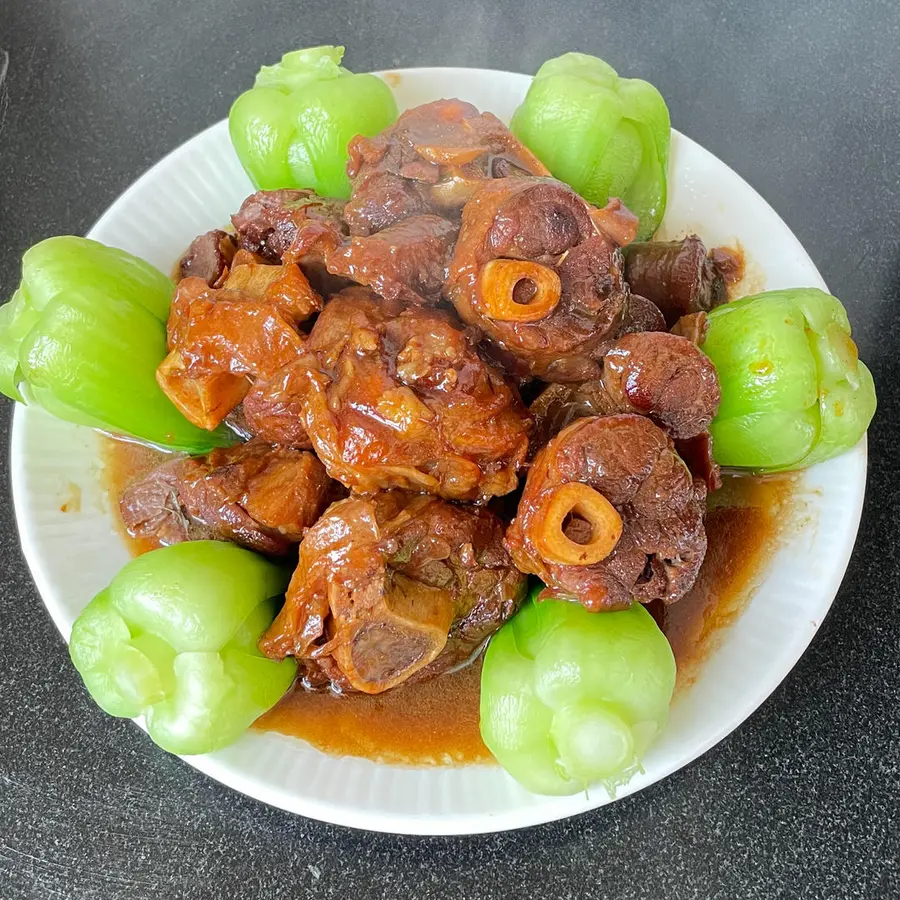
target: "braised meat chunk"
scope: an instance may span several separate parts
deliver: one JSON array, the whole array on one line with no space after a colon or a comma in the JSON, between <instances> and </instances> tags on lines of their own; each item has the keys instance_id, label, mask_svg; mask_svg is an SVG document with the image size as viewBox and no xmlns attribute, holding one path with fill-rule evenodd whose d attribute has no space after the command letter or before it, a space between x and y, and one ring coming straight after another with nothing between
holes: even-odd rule
<instances>
[{"instance_id":1,"label":"braised meat chunk","mask_svg":"<svg viewBox=\"0 0 900 900\"><path fill-rule=\"evenodd\" d=\"M352 498L333 504L305 536L283 609L259 644L268 657L297 656L310 683L330 682L334 688L377 694L410 680L436 676L469 659L483 643L520 606L527 580L513 565L502 544L503 526L499 519L487 510L453 505L437 498L391 491L368 498Z\"/></svg>"},{"instance_id":2,"label":"braised meat chunk","mask_svg":"<svg viewBox=\"0 0 900 900\"><path fill-rule=\"evenodd\" d=\"M516 517L507 531L506 544L519 570L537 575L546 583L548 595L577 598L591 611L626 609L634 599L645 603L658 598L669 604L681 598L693 585L708 546L703 521L706 493L705 484L692 478L668 436L648 419L628 413L577 420L558 434L538 455L530 469Z\"/></svg>"},{"instance_id":3,"label":"braised meat chunk","mask_svg":"<svg viewBox=\"0 0 900 900\"><path fill-rule=\"evenodd\" d=\"M607 345L618 336L627 320L629 299L620 250L610 231L627 240L629 230L597 225L588 204L564 184L551 179L523 177L488 182L481 186L464 208L459 239L452 258L445 292L464 322L480 328L489 340L492 354L518 377L533 377L552 382L577 382L600 376L599 359ZM621 204L617 200L614 220L621 215Z\"/></svg>"},{"instance_id":4,"label":"braised meat chunk","mask_svg":"<svg viewBox=\"0 0 900 900\"><path fill-rule=\"evenodd\" d=\"M337 279L345 286L352 282L369 287L389 301L397 301L404 305L433 305L439 301L446 276L449 258L458 230L456 225L444 218L430 214L409 217L374 234L347 238L331 227L309 225L302 227L290 253L320 259L329 277Z\"/></svg>"},{"instance_id":5,"label":"braised meat chunk","mask_svg":"<svg viewBox=\"0 0 900 900\"><path fill-rule=\"evenodd\" d=\"M632 243L625 252L626 258L625 277L632 291L651 301L662 311L668 327L672 327L683 315L709 310L727 301L727 287L725 279L699 237L693 234L680 241Z\"/></svg>"},{"instance_id":6,"label":"braised meat chunk","mask_svg":"<svg viewBox=\"0 0 900 900\"><path fill-rule=\"evenodd\" d=\"M200 427L212 430L241 402L255 379L267 378L301 354L304 339L296 325L320 308L321 301L296 265L272 266L250 264L233 267L222 289L212 289L199 277L189 277L180 282L171 307L168 324L169 354L157 368L157 381L172 401L189 420Z\"/></svg>"},{"instance_id":7,"label":"braised meat chunk","mask_svg":"<svg viewBox=\"0 0 900 900\"><path fill-rule=\"evenodd\" d=\"M621 411L637 413L648 416L675 440L689 439L707 431L718 409L721 393L716 368L689 338L663 332L643 332L624 335L603 357L603 386Z\"/></svg>"},{"instance_id":8,"label":"braised meat chunk","mask_svg":"<svg viewBox=\"0 0 900 900\"><path fill-rule=\"evenodd\" d=\"M478 185L486 179L518 175L545 175L550 174L536 157L516 139L502 122L490 113L481 114L473 105L455 99L435 101L404 112L394 124L375 137L359 136L350 142L348 172L352 181L352 194L343 214L353 236L373 234L407 217L435 211L454 218Z\"/></svg>"},{"instance_id":9,"label":"braised meat chunk","mask_svg":"<svg viewBox=\"0 0 900 900\"><path fill-rule=\"evenodd\" d=\"M417 309L398 310L396 306L377 300L363 288L353 288L330 300L310 333L304 355L281 378L280 402L295 402L302 413L305 430L330 475L357 493L373 493L381 489L398 488L434 493L451 499L481 501L513 490L527 450L530 420L515 390L500 372L478 356L471 336L456 328L449 312Z\"/></svg>"},{"instance_id":10,"label":"braised meat chunk","mask_svg":"<svg viewBox=\"0 0 900 900\"><path fill-rule=\"evenodd\" d=\"M623 334L650 331L666 331L667 327L665 319L661 311L654 303L635 293L630 293L627 312L619 334Z\"/></svg>"},{"instance_id":11,"label":"braised meat chunk","mask_svg":"<svg viewBox=\"0 0 900 900\"><path fill-rule=\"evenodd\" d=\"M241 250L236 253L230 270L222 286L226 291L239 292L249 299L274 307L287 321L296 326L310 318L322 308L322 300L296 264L272 265L263 263L253 254ZM224 294L223 299L235 299L234 295Z\"/></svg>"},{"instance_id":12,"label":"braised meat chunk","mask_svg":"<svg viewBox=\"0 0 900 900\"><path fill-rule=\"evenodd\" d=\"M222 286L238 246L233 236L221 230L212 230L196 238L180 261L178 267L181 278L195 276L203 279L209 287L217 288Z\"/></svg>"},{"instance_id":13,"label":"braised meat chunk","mask_svg":"<svg viewBox=\"0 0 900 900\"><path fill-rule=\"evenodd\" d=\"M446 276L450 253L457 234L457 227L449 221L434 215L420 215L405 219L373 235L354 237L325 252L325 263L329 273L347 278L359 284L368 286L387 300L396 300L406 305L433 304L439 301Z\"/></svg>"},{"instance_id":14,"label":"braised meat chunk","mask_svg":"<svg viewBox=\"0 0 900 900\"><path fill-rule=\"evenodd\" d=\"M342 201L320 197L310 190L281 189L272 191L259 191L247 198L232 219L240 247L257 254L272 263L279 263L295 239L300 228L310 222L323 224L342 231Z\"/></svg>"},{"instance_id":15,"label":"braised meat chunk","mask_svg":"<svg viewBox=\"0 0 900 900\"><path fill-rule=\"evenodd\" d=\"M244 398L241 409L244 428L248 434L274 444L301 449L312 449L312 444L305 428L299 390L296 385L298 366L289 365L267 380L258 380Z\"/></svg>"},{"instance_id":16,"label":"braised meat chunk","mask_svg":"<svg viewBox=\"0 0 900 900\"><path fill-rule=\"evenodd\" d=\"M535 450L545 445L552 437L577 418L629 412L648 416L675 440L687 440L706 433L719 405L720 391L717 373L711 361L687 338L664 332L641 332L623 335L605 353L602 360L602 377L578 384L554 384L545 388L531 404L530 411L535 421L535 431L531 442Z\"/></svg>"},{"instance_id":17,"label":"braised meat chunk","mask_svg":"<svg viewBox=\"0 0 900 900\"><path fill-rule=\"evenodd\" d=\"M167 545L193 539L215 539L231 541L262 553L279 556L302 538L304 531L316 521L326 504L330 482L321 463L310 453L273 447L261 442L253 441L225 450L216 450L206 456L175 459L158 467L129 486L120 498L120 512L126 528L132 536Z\"/></svg>"},{"instance_id":18,"label":"braised meat chunk","mask_svg":"<svg viewBox=\"0 0 900 900\"><path fill-rule=\"evenodd\" d=\"M578 384L551 384L545 387L528 408L534 422L530 443L530 455L533 456L561 431L577 419L595 416L607 416L622 412L616 401L606 390L601 379L594 379Z\"/></svg>"},{"instance_id":19,"label":"braised meat chunk","mask_svg":"<svg viewBox=\"0 0 900 900\"><path fill-rule=\"evenodd\" d=\"M347 286L347 281L333 276L327 272L321 254L308 247L310 233L321 232L341 238L347 234L342 219L343 200L320 197L310 190L282 190L260 191L247 198L232 219L241 249L258 255L263 262L276 263L297 263L315 290L325 297Z\"/></svg>"}]
</instances>

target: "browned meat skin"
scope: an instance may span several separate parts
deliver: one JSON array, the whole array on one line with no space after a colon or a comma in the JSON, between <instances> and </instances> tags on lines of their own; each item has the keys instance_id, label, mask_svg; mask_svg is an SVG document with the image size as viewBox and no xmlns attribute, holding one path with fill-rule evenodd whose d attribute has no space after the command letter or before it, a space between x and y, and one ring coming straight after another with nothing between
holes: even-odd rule
<instances>
[{"instance_id":1,"label":"browned meat skin","mask_svg":"<svg viewBox=\"0 0 900 900\"><path fill-rule=\"evenodd\" d=\"M516 570L502 545L503 525L489 510L454 505L436 498L393 491L379 493L368 499L352 498L333 504L304 538L283 609L260 642L261 651L274 659L294 654L300 660L308 683L331 682L334 688L379 693L411 679L420 680L440 674L470 658L477 649L520 606L527 579Z\"/></svg>"},{"instance_id":2,"label":"browned meat skin","mask_svg":"<svg viewBox=\"0 0 900 900\"><path fill-rule=\"evenodd\" d=\"M221 230L214 230L201 235L194 240L179 263L180 278L195 276L203 279L209 287L217 288L222 286L229 267L237 249L237 245L233 236Z\"/></svg>"},{"instance_id":3,"label":"browned meat skin","mask_svg":"<svg viewBox=\"0 0 900 900\"><path fill-rule=\"evenodd\" d=\"M330 475L356 492L370 494L382 489L399 488L434 493L451 499L481 501L513 490L527 450L530 421L515 389L507 383L501 372L479 358L471 336L456 328L450 313L412 308L400 312L397 306L378 301L362 287L345 291L327 304L311 332L305 354L285 376L287 389L279 398L281 402L296 402L302 411L305 429Z\"/></svg>"},{"instance_id":4,"label":"browned meat skin","mask_svg":"<svg viewBox=\"0 0 900 900\"><path fill-rule=\"evenodd\" d=\"M352 181L352 194L343 214L353 236L373 234L406 217L437 211L454 218L479 183L487 179L522 174L545 175L550 174L536 157L516 139L502 122L490 113L481 114L470 104L453 99L432 102L404 112L394 124L373 138L358 136L349 145L348 173Z\"/></svg>"},{"instance_id":5,"label":"browned meat skin","mask_svg":"<svg viewBox=\"0 0 900 900\"><path fill-rule=\"evenodd\" d=\"M642 332L624 335L604 356L602 381L606 391L621 411L647 415L676 440L692 438L707 430L718 409L721 393L716 370L711 361L687 338L664 332Z\"/></svg>"},{"instance_id":6,"label":"browned meat skin","mask_svg":"<svg viewBox=\"0 0 900 900\"><path fill-rule=\"evenodd\" d=\"M297 367L289 365L268 380L257 381L244 398L242 406L243 424L248 433L273 444L301 449L312 449L312 444L305 429L302 410L299 400L299 392L294 383L297 376Z\"/></svg>"},{"instance_id":7,"label":"browned meat skin","mask_svg":"<svg viewBox=\"0 0 900 900\"><path fill-rule=\"evenodd\" d=\"M630 293L627 313L619 334L653 331L665 331L667 327L662 313L656 305L647 299L636 294Z\"/></svg>"},{"instance_id":8,"label":"browned meat skin","mask_svg":"<svg viewBox=\"0 0 900 900\"><path fill-rule=\"evenodd\" d=\"M281 189L272 191L259 191L247 198L232 219L240 247L260 255L270 262L278 264L296 237L298 229L307 222L319 222L334 226L338 231L342 231L341 216L343 203L339 200L320 197L310 190Z\"/></svg>"},{"instance_id":9,"label":"browned meat skin","mask_svg":"<svg viewBox=\"0 0 900 900\"><path fill-rule=\"evenodd\" d=\"M709 310L727 301L726 284L699 237L692 235L680 241L632 243L625 252L625 277L632 291L650 300L661 310L669 327L673 326L679 318L690 313Z\"/></svg>"},{"instance_id":10,"label":"browned meat skin","mask_svg":"<svg viewBox=\"0 0 900 900\"><path fill-rule=\"evenodd\" d=\"M331 274L345 277L359 284L368 286L387 300L400 302L404 305L430 305L438 302L447 273L447 266L458 228L447 220L435 215L420 215L405 219L369 236L352 237L349 241L326 251L324 255L327 269Z\"/></svg>"},{"instance_id":11,"label":"browned meat skin","mask_svg":"<svg viewBox=\"0 0 900 900\"><path fill-rule=\"evenodd\" d=\"M214 429L243 399L254 379L267 379L302 352L304 338L296 329L297 321L320 307L321 303L296 265L284 266L236 266L231 272L223 289L211 289L201 278L191 277L180 282L170 310L168 325L169 354L157 369L157 380L167 395L189 420L200 427ZM250 269L260 269L261 280L251 272L242 283L245 290L233 290L227 285Z\"/></svg>"},{"instance_id":12,"label":"browned meat skin","mask_svg":"<svg viewBox=\"0 0 900 900\"><path fill-rule=\"evenodd\" d=\"M693 585L706 551L706 536L703 524L706 490L702 482L693 479L665 433L645 417L627 414L580 419L563 430L538 454L528 474L517 516L508 529L505 543L519 569L537 575L547 584L547 594L576 598L592 611L626 609L634 599L644 603L658 598L669 604L681 598ZM621 537L610 555L594 565L563 565L545 560L537 548L546 522L548 502L556 487L573 482L586 484L604 496L620 514L623 527Z\"/></svg>"},{"instance_id":13,"label":"browned meat skin","mask_svg":"<svg viewBox=\"0 0 900 900\"><path fill-rule=\"evenodd\" d=\"M259 552L274 555L284 554L318 518L325 506L330 482L321 464L312 453L276 448L261 442L254 441L224 450L215 450L207 456L175 459L160 466L128 487L120 497L120 511L128 533L137 538L152 538L165 545L193 539L215 539L232 541Z\"/></svg>"},{"instance_id":14,"label":"browned meat skin","mask_svg":"<svg viewBox=\"0 0 900 900\"><path fill-rule=\"evenodd\" d=\"M535 377L550 382L579 382L600 376L599 358L627 320L629 292L624 281L621 255L615 242L592 222L590 207L568 187L551 179L526 177L485 182L466 205L445 291L463 321L480 329L489 340L488 351L519 378ZM487 263L499 259L533 260L553 270L559 277L562 293L554 309L537 321L512 321L489 317L479 283Z\"/></svg>"}]
</instances>

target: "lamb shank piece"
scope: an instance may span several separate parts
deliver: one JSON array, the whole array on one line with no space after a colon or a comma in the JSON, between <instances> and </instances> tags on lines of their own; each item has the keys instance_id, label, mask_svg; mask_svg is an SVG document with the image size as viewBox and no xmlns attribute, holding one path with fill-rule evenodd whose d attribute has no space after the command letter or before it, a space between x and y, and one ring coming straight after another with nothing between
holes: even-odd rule
<instances>
[{"instance_id":1,"label":"lamb shank piece","mask_svg":"<svg viewBox=\"0 0 900 900\"><path fill-rule=\"evenodd\" d=\"M633 238L636 220L616 199L604 210L595 210L567 186L548 178L521 177L485 182L464 208L460 235L453 254L445 293L465 323L478 327L490 341L491 353L519 378L536 377L549 382L578 382L599 377L602 352L629 324L629 296L618 242Z\"/></svg>"},{"instance_id":2,"label":"lamb shank piece","mask_svg":"<svg viewBox=\"0 0 900 900\"><path fill-rule=\"evenodd\" d=\"M404 112L394 124L375 137L357 136L349 145L348 173L352 181L352 194L343 214L353 236L373 234L407 217L435 212L455 219L466 201L483 180L514 175L549 175L548 171L538 159L517 140L503 123L490 113L481 114L472 104L453 99L432 102Z\"/></svg>"},{"instance_id":3,"label":"lamb shank piece","mask_svg":"<svg viewBox=\"0 0 900 900\"><path fill-rule=\"evenodd\" d=\"M436 676L468 660L495 630L517 610L526 590L526 577L516 570L502 544L503 524L486 509L457 506L433 497L391 491L368 498L352 498L333 504L301 542L298 566L289 587L283 609L260 641L260 650L273 659L296 655L308 684L330 683L336 689L380 693L406 681Z\"/></svg>"},{"instance_id":4,"label":"lamb shank piece","mask_svg":"<svg viewBox=\"0 0 900 900\"><path fill-rule=\"evenodd\" d=\"M694 584L706 551L707 541L703 521L706 493L705 485L691 476L668 436L647 418L630 414L620 414L580 419L564 429L539 452L529 472L517 514L507 532L506 545L519 569L539 576L547 586L546 595L577 598L591 611L626 609L634 599L644 603L657 599L669 604L681 598Z\"/></svg>"},{"instance_id":5,"label":"lamb shank piece","mask_svg":"<svg viewBox=\"0 0 900 900\"><path fill-rule=\"evenodd\" d=\"M726 280L714 261L714 253L709 253L698 235L691 235L680 241L632 243L625 252L625 277L632 291L651 301L663 312L668 328L674 326L680 317L693 313L709 310L728 301Z\"/></svg>"},{"instance_id":6,"label":"lamb shank piece","mask_svg":"<svg viewBox=\"0 0 900 900\"><path fill-rule=\"evenodd\" d=\"M179 458L165 463L130 485L120 497L120 510L125 527L133 537L154 540L163 545L198 539L215 539L232 541L253 550L272 555L284 554L318 518L326 504L330 482L321 463L310 453L274 447L254 441L224 450L215 450L207 456Z\"/></svg>"},{"instance_id":7,"label":"lamb shank piece","mask_svg":"<svg viewBox=\"0 0 900 900\"><path fill-rule=\"evenodd\" d=\"M330 475L355 492L370 494L382 489L399 488L436 494L450 499L480 501L514 490L527 450L530 420L518 394L499 371L479 358L471 336L456 328L449 312L399 308L378 300L363 288L351 288L331 300L315 322L302 357L279 375L269 399L300 410L305 431Z\"/></svg>"}]
</instances>

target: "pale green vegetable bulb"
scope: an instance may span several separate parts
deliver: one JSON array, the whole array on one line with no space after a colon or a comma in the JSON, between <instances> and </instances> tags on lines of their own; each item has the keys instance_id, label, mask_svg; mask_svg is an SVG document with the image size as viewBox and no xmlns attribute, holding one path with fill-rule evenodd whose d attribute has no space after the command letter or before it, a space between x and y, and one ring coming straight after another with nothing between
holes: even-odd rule
<instances>
[{"instance_id":1,"label":"pale green vegetable bulb","mask_svg":"<svg viewBox=\"0 0 900 900\"><path fill-rule=\"evenodd\" d=\"M720 465L747 468L761 472L800 469L834 458L852 448L864 435L876 411L877 399L872 375L859 358L846 312L838 299L814 287L769 291L723 305L709 312L708 327L702 348L715 365L721 386L721 402L711 428L715 456Z\"/></svg>"},{"instance_id":2,"label":"pale green vegetable bulb","mask_svg":"<svg viewBox=\"0 0 900 900\"><path fill-rule=\"evenodd\" d=\"M23 255L21 284L7 303L0 307L0 392L19 402L40 406L60 419L172 449L196 453L233 443L233 437L221 429L209 433L188 422L159 387L154 373L167 352L166 323L174 286L171 280L147 262L124 251L78 236L57 236L37 243Z\"/></svg>"},{"instance_id":3,"label":"pale green vegetable bulb","mask_svg":"<svg viewBox=\"0 0 900 900\"><path fill-rule=\"evenodd\" d=\"M253 184L259 189L298 188L315 190L319 195L347 198L351 190L346 171L349 141L357 135L374 136L397 119L397 105L390 88L379 77L369 74L355 74L340 65L344 47L326 45L288 52L276 65L261 67L253 87L236 98L229 115L229 133L236 153Z\"/></svg>"},{"instance_id":4,"label":"pale green vegetable bulb","mask_svg":"<svg viewBox=\"0 0 900 900\"><path fill-rule=\"evenodd\" d=\"M612 196L621 199L639 219L638 239L646 240L656 231L664 216L667 199L667 173L671 136L669 113L662 94L646 80L622 78L604 61L588 54L568 53L545 62L538 70L524 100L512 118L510 129L550 170L555 177L567 183L592 204L602 208Z\"/></svg>"},{"instance_id":5,"label":"pale green vegetable bulb","mask_svg":"<svg viewBox=\"0 0 900 900\"><path fill-rule=\"evenodd\" d=\"M492 638L484 662L481 699L481 728L483 740L502 766L527 789L535 793L562 795L576 793L602 784L611 794L640 770L644 754L665 728L676 675L675 661L670 646L649 613L639 603L621 612L589 613L581 604L559 600L536 601L538 587L521 611Z\"/></svg>"},{"instance_id":6,"label":"pale green vegetable bulb","mask_svg":"<svg viewBox=\"0 0 900 900\"><path fill-rule=\"evenodd\" d=\"M150 736L162 748L179 755L211 752L232 742L281 697L294 679L296 665L292 659L273 661L263 656L257 648L258 638L271 623L290 575L281 567L249 551L225 542L199 541L178 544L148 553L129 562L87 606L73 625L69 653L92 698L106 713L121 717L143 716Z\"/></svg>"}]
</instances>

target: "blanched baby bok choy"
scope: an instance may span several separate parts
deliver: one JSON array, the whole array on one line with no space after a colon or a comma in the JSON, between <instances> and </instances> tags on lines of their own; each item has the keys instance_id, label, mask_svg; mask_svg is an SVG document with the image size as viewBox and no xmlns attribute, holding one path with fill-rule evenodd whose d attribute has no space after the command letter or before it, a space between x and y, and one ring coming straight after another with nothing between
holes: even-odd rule
<instances>
[{"instance_id":1,"label":"blanched baby bok choy","mask_svg":"<svg viewBox=\"0 0 900 900\"><path fill-rule=\"evenodd\" d=\"M611 197L620 198L639 219L638 240L646 240L656 231L665 213L667 193L667 171L670 143L670 117L665 101L657 89L645 80L621 78L614 69L602 60L582 53L566 53L541 65L524 100L512 118L510 129L550 170L554 176L570 185L589 202L602 209Z\"/></svg>"},{"instance_id":2,"label":"blanched baby bok choy","mask_svg":"<svg viewBox=\"0 0 900 900\"><path fill-rule=\"evenodd\" d=\"M481 732L484 741L499 762L522 786L535 793L558 795L575 794L599 783L612 793L617 786L627 783L640 766L644 753L665 727L677 669L670 645L648 612L637 603L625 611L590 613L579 603L553 599L537 601L540 585L519 613L492 638L485 657L481 685Z\"/></svg>"},{"instance_id":3,"label":"blanched baby bok choy","mask_svg":"<svg viewBox=\"0 0 900 900\"><path fill-rule=\"evenodd\" d=\"M254 87L238 97L229 113L229 130L233 146L247 174L258 189L309 188L324 196L348 198L351 187L346 172L348 143L356 135L374 136L397 119L397 106L392 92L385 82L372 74L355 74L340 65L344 52L344 47L328 45L298 50L285 54L278 64L262 67L256 77Z\"/></svg>"},{"instance_id":4,"label":"blanched baby bok choy","mask_svg":"<svg viewBox=\"0 0 900 900\"><path fill-rule=\"evenodd\" d=\"M721 404L711 426L716 460L724 466L745 468L762 472L804 468L837 456L853 447L865 433L878 403L871 373L859 359L845 309L838 299L816 288L799 288L766 292L720 306L709 314L709 326L702 349L715 364L721 386Z\"/></svg>"},{"instance_id":5,"label":"blanched baby bok choy","mask_svg":"<svg viewBox=\"0 0 900 900\"><path fill-rule=\"evenodd\" d=\"M143 716L151 738L162 748L176 754L206 753L230 744L282 696L293 680L297 668L294 660L272 661L257 650L258 638L272 622L290 573L248 550L224 542L197 541L172 545L143 555L129 562L87 606L73 625L69 653L94 701L109 714L122 717Z\"/></svg>"},{"instance_id":6,"label":"blanched baby bok choy","mask_svg":"<svg viewBox=\"0 0 900 900\"><path fill-rule=\"evenodd\" d=\"M156 367L166 355L166 321L174 287L171 281L153 266L130 254L81 237L63 236L46 239L27 250L22 260L22 281L10 301L0 308L0 392L22 403L39 405L58 418L169 448L197 453L230 443L225 432L209 433L189 423L162 392L155 379Z\"/></svg>"}]
</instances>

